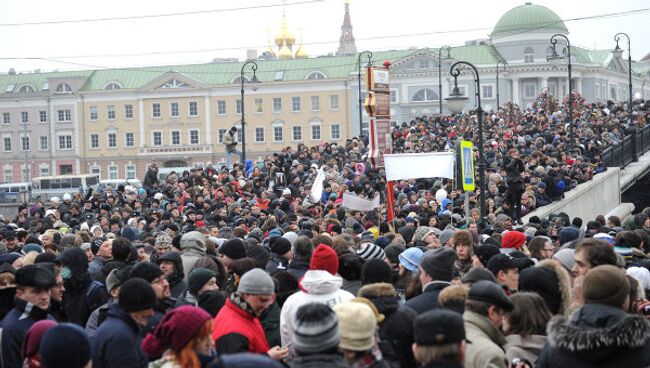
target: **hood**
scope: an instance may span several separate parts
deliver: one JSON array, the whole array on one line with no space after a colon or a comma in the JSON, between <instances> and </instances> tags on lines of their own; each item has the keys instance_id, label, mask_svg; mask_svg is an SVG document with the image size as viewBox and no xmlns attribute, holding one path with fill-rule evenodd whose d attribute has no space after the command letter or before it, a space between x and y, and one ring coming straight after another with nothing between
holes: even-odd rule
<instances>
[{"instance_id":1,"label":"hood","mask_svg":"<svg viewBox=\"0 0 650 368\"><path fill-rule=\"evenodd\" d=\"M327 294L336 292L341 288L343 281L341 277L333 275L326 271L320 270L310 270L305 273L303 278L300 282L300 286L309 294Z\"/></svg>"},{"instance_id":2,"label":"hood","mask_svg":"<svg viewBox=\"0 0 650 368\"><path fill-rule=\"evenodd\" d=\"M388 316L394 312L399 306L400 299L397 295L395 288L392 284L384 283L373 283L375 284L364 285L359 291L357 296L367 298L377 307L378 311L386 316Z\"/></svg>"},{"instance_id":3,"label":"hood","mask_svg":"<svg viewBox=\"0 0 650 368\"><path fill-rule=\"evenodd\" d=\"M181 249L184 251L189 250L193 250L201 254L201 255L205 255L206 249L204 238L203 234L197 231L191 231L182 236L180 243Z\"/></svg>"},{"instance_id":4,"label":"hood","mask_svg":"<svg viewBox=\"0 0 650 368\"><path fill-rule=\"evenodd\" d=\"M550 260L544 260L538 263L535 267L543 267L549 269L555 273L557 277L558 281L559 290L562 297L559 310L557 314L566 315L569 313L569 309L572 303L573 298L571 285L570 276L568 272L562 265L557 262L553 260L549 259Z\"/></svg>"},{"instance_id":5,"label":"hood","mask_svg":"<svg viewBox=\"0 0 650 368\"><path fill-rule=\"evenodd\" d=\"M169 261L173 262L174 266L174 274L168 278L169 283L177 284L172 282L181 279L181 280L185 277L182 259L179 253L173 252L168 252L160 256L156 261L157 266L163 261Z\"/></svg>"},{"instance_id":6,"label":"hood","mask_svg":"<svg viewBox=\"0 0 650 368\"><path fill-rule=\"evenodd\" d=\"M551 346L564 350L589 362L596 362L611 358L614 354L618 354L620 349L636 349L645 346L650 339L650 321L640 316L627 315L623 310L613 307L595 304L586 304L568 320L562 316L556 316L549 323L547 329L548 340Z\"/></svg>"}]
</instances>

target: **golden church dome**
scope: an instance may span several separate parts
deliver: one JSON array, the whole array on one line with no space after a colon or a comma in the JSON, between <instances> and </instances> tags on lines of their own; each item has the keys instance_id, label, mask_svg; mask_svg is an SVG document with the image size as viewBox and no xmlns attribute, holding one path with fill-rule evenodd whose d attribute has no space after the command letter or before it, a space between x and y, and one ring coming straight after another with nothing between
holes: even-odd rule
<instances>
[{"instance_id":1,"label":"golden church dome","mask_svg":"<svg viewBox=\"0 0 650 368\"><path fill-rule=\"evenodd\" d=\"M280 49L280 51L278 57L280 59L290 59L294 56L293 55L291 51L287 46L285 42L285 44L284 43Z\"/></svg>"},{"instance_id":2,"label":"golden church dome","mask_svg":"<svg viewBox=\"0 0 650 368\"><path fill-rule=\"evenodd\" d=\"M309 57L305 49L304 45L300 45L298 49L295 54L295 58L299 59L302 58L307 58Z\"/></svg>"}]
</instances>

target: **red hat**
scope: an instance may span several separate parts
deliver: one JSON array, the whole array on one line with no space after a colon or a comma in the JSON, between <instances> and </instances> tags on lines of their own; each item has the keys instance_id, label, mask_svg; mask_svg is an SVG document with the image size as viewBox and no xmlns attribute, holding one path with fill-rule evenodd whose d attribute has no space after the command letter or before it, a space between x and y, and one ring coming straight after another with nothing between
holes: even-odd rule
<instances>
[{"instance_id":1,"label":"red hat","mask_svg":"<svg viewBox=\"0 0 650 368\"><path fill-rule=\"evenodd\" d=\"M185 305L174 309L166 313L153 332L148 334L142 342L142 350L152 359L157 359L168 349L178 352L188 344L192 338L196 336L206 321L211 320L211 316L206 311L201 308L189 305Z\"/></svg>"},{"instance_id":2,"label":"red hat","mask_svg":"<svg viewBox=\"0 0 650 368\"><path fill-rule=\"evenodd\" d=\"M339 264L338 256L337 255L333 248L325 244L319 244L315 249L312 254L310 262L310 270L323 270L328 271L330 274L334 275L338 272Z\"/></svg>"},{"instance_id":3,"label":"red hat","mask_svg":"<svg viewBox=\"0 0 650 368\"><path fill-rule=\"evenodd\" d=\"M517 249L521 248L524 244L526 240L526 236L522 232L516 231L508 231L503 237L501 242L502 248L513 248Z\"/></svg>"}]
</instances>

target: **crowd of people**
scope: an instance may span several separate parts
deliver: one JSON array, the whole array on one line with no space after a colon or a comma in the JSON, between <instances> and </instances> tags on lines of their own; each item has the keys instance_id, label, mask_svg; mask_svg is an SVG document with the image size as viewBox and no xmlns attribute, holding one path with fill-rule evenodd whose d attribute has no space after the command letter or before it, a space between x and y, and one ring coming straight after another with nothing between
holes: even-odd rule
<instances>
[{"instance_id":1,"label":"crowd of people","mask_svg":"<svg viewBox=\"0 0 650 368\"><path fill-rule=\"evenodd\" d=\"M14 218L0 218L0 367L6 367L210 367L535 367L641 367L650 366L650 304L645 297L650 288L650 207L628 218L579 219L560 212L543 219L533 215L523 224L522 217L562 196L566 192L605 169L599 153L629 133L644 126L650 116L642 103L635 105L634 116L628 116L624 106L600 104L575 106L574 142L570 142L564 111L546 111L539 106L525 111L510 103L485 116L485 138L487 215L481 218L476 193L469 193L468 209L453 180L434 178L395 182L395 222L386 222L386 173L369 165L367 146L362 139L351 139L340 145L327 143L313 147L299 145L268 156L261 162L173 173L161 180L155 163L149 167L141 188L126 185L63 195L20 207ZM471 113L457 116L423 117L393 127L393 152L425 152L452 149L460 139L476 140L476 116ZM365 212L343 208L343 193L365 198L381 197L382 207ZM322 190L314 201L309 195L320 167L326 172ZM237 152L234 129L226 141L230 161ZM445 198L436 198L442 188Z\"/></svg>"}]
</instances>

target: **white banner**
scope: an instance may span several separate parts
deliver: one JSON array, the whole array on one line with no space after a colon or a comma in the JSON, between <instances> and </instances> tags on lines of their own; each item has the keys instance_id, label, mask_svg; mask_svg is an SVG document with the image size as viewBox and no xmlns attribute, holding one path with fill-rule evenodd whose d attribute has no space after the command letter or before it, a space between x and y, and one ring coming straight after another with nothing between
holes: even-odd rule
<instances>
[{"instance_id":1,"label":"white banner","mask_svg":"<svg viewBox=\"0 0 650 368\"><path fill-rule=\"evenodd\" d=\"M321 167L318 172L309 194L309 198L312 203L317 203L321 201L323 189L323 183L325 176L323 168Z\"/></svg>"},{"instance_id":2,"label":"white banner","mask_svg":"<svg viewBox=\"0 0 650 368\"><path fill-rule=\"evenodd\" d=\"M376 208L380 207L380 198L377 194L373 200L363 199L355 196L348 193L344 193L343 196L342 206L351 210L364 211L370 211Z\"/></svg>"},{"instance_id":3,"label":"white banner","mask_svg":"<svg viewBox=\"0 0 650 368\"><path fill-rule=\"evenodd\" d=\"M439 177L453 179L454 177L454 156L453 152L431 152L427 153L390 154L384 155L384 159L386 178L389 181Z\"/></svg>"}]
</instances>

